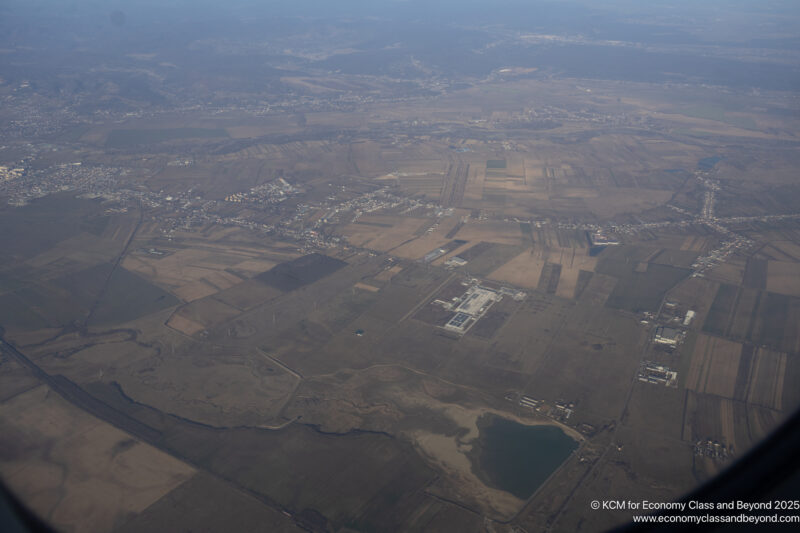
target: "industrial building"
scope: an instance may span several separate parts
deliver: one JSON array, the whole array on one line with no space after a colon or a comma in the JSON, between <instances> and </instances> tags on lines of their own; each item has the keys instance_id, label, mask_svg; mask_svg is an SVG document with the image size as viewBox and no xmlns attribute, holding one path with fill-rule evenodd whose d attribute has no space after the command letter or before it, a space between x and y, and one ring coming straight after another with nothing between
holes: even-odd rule
<instances>
[{"instance_id":1,"label":"industrial building","mask_svg":"<svg viewBox=\"0 0 800 533\"><path fill-rule=\"evenodd\" d=\"M465 330L468 325L468 321L471 317L470 315L462 312L457 312L448 322L445 326L445 328L450 329L461 332Z\"/></svg>"},{"instance_id":2,"label":"industrial building","mask_svg":"<svg viewBox=\"0 0 800 533\"><path fill-rule=\"evenodd\" d=\"M445 262L445 266L452 267L460 267L465 265L469 262L458 256L454 256L450 258Z\"/></svg>"},{"instance_id":3,"label":"industrial building","mask_svg":"<svg viewBox=\"0 0 800 533\"><path fill-rule=\"evenodd\" d=\"M460 304L456 310L471 315L476 315L481 313L493 303L500 298L497 292L493 291L477 286L473 286L465 293Z\"/></svg>"},{"instance_id":4,"label":"industrial building","mask_svg":"<svg viewBox=\"0 0 800 533\"><path fill-rule=\"evenodd\" d=\"M682 337L680 330L674 328L663 326L659 326L656 330L654 339L654 343L671 346L676 346Z\"/></svg>"},{"instance_id":5,"label":"industrial building","mask_svg":"<svg viewBox=\"0 0 800 533\"><path fill-rule=\"evenodd\" d=\"M446 254L448 250L445 248L439 248L428 253L422 258L421 262L427 264L431 263L438 258Z\"/></svg>"},{"instance_id":6,"label":"industrial building","mask_svg":"<svg viewBox=\"0 0 800 533\"><path fill-rule=\"evenodd\" d=\"M445 324L444 328L461 334L465 333L471 326L481 318L493 303L502 299L502 295L497 292L478 285L471 285L461 297L455 298L452 305L445 308L451 308L457 313Z\"/></svg>"},{"instance_id":7,"label":"industrial building","mask_svg":"<svg viewBox=\"0 0 800 533\"><path fill-rule=\"evenodd\" d=\"M592 246L603 246L616 245L620 244L618 240L614 238L607 235L601 231L596 231L590 235L590 241Z\"/></svg>"},{"instance_id":8,"label":"industrial building","mask_svg":"<svg viewBox=\"0 0 800 533\"><path fill-rule=\"evenodd\" d=\"M642 382L662 385L670 387L676 386L677 380L677 373L668 367L647 361L644 361L638 375L638 380Z\"/></svg>"},{"instance_id":9,"label":"industrial building","mask_svg":"<svg viewBox=\"0 0 800 533\"><path fill-rule=\"evenodd\" d=\"M524 407L527 407L531 409L536 409L541 401L525 395L522 395L519 400L519 404Z\"/></svg>"}]
</instances>

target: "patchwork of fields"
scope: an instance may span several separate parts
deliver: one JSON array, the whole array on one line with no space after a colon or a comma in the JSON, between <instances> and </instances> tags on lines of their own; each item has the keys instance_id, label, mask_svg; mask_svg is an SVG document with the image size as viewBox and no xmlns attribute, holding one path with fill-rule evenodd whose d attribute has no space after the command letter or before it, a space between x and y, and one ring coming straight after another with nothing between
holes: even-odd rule
<instances>
[{"instance_id":1,"label":"patchwork of fields","mask_svg":"<svg viewBox=\"0 0 800 533\"><path fill-rule=\"evenodd\" d=\"M53 172L116 162L127 171L114 190L57 188L53 194L0 203L0 423L0 475L42 515L64 530L93 524L122 531L220 528L323 531L416 530L572 531L614 526L626 515L593 515L588 503L600 493L656 501L674 499L724 468L775 429L800 403L800 222L791 205L796 180L792 109L781 97L767 94L757 108L742 94L711 95L706 88L593 83L590 91L571 80L512 78L385 103L378 96L395 86L388 79L350 77L335 70L317 77L292 71L279 82L310 96L301 112L266 106L179 119L145 115L88 123L73 135L82 146L80 166L53 152ZM544 426L575 444L538 491L510 491L484 464L487 422L499 417L522 427ZM370 96L353 107L348 90L370 90ZM677 103L673 92L708 105Z\"/></svg>"}]
</instances>

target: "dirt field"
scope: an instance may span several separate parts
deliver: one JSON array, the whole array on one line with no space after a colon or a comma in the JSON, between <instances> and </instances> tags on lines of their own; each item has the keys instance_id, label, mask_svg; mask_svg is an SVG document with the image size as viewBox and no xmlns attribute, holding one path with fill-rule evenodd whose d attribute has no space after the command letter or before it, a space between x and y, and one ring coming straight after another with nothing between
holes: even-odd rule
<instances>
[{"instance_id":1,"label":"dirt field","mask_svg":"<svg viewBox=\"0 0 800 533\"><path fill-rule=\"evenodd\" d=\"M186 302L190 302L216 293L219 289L215 286L210 285L210 283L204 280L199 280L199 281L187 283L172 290L174 294Z\"/></svg>"},{"instance_id":2,"label":"dirt field","mask_svg":"<svg viewBox=\"0 0 800 533\"><path fill-rule=\"evenodd\" d=\"M728 334L731 338L742 339L747 338L750 327L756 314L760 300L764 296L755 289L747 289L743 288L739 291L737 306L731 318Z\"/></svg>"},{"instance_id":3,"label":"dirt field","mask_svg":"<svg viewBox=\"0 0 800 533\"><path fill-rule=\"evenodd\" d=\"M345 262L320 253L312 253L278 265L272 269L259 275L255 279L271 287L283 292L292 291L313 283L330 275L348 264Z\"/></svg>"},{"instance_id":4,"label":"dirt field","mask_svg":"<svg viewBox=\"0 0 800 533\"><path fill-rule=\"evenodd\" d=\"M732 401L728 399L722 399L719 404L720 430L720 434L722 437L722 442L731 443L736 443L735 425L734 406Z\"/></svg>"},{"instance_id":5,"label":"dirt field","mask_svg":"<svg viewBox=\"0 0 800 533\"><path fill-rule=\"evenodd\" d=\"M219 292L213 297L216 299L243 311L280 296L283 293L277 289L268 286L254 279L245 281L225 290Z\"/></svg>"},{"instance_id":6,"label":"dirt field","mask_svg":"<svg viewBox=\"0 0 800 533\"><path fill-rule=\"evenodd\" d=\"M588 284L579 296L579 301L593 304L594 305L604 305L613 291L617 283L617 279L603 274L594 273L589 280Z\"/></svg>"},{"instance_id":7,"label":"dirt field","mask_svg":"<svg viewBox=\"0 0 800 533\"><path fill-rule=\"evenodd\" d=\"M800 296L800 263L794 262L769 261L768 265L767 282L767 290L773 292L795 296Z\"/></svg>"},{"instance_id":8,"label":"dirt field","mask_svg":"<svg viewBox=\"0 0 800 533\"><path fill-rule=\"evenodd\" d=\"M349 242L356 246L374 249L380 251L386 251L395 248L416 237L419 230L431 225L432 221L428 219L398 216L382 215L366 215L359 218L358 223L351 224L343 228L342 232L347 238Z\"/></svg>"},{"instance_id":9,"label":"dirt field","mask_svg":"<svg viewBox=\"0 0 800 533\"><path fill-rule=\"evenodd\" d=\"M264 505L259 501L204 473L198 473L190 479L115 530L119 533L139 533L143 531L255 531L261 529L276 533L298 533L302 530L291 519L277 510ZM213 506L207 502L214 502Z\"/></svg>"},{"instance_id":10,"label":"dirt field","mask_svg":"<svg viewBox=\"0 0 800 533\"><path fill-rule=\"evenodd\" d=\"M160 285L167 288L186 302L192 301L228 288L242 281L240 277L225 271L227 267L232 267L238 263L248 266L253 266L250 256L239 256L237 261L237 255L223 256L221 249L219 253L193 249L180 250L163 257L142 253L128 255L123 264L131 270Z\"/></svg>"},{"instance_id":11,"label":"dirt field","mask_svg":"<svg viewBox=\"0 0 800 533\"><path fill-rule=\"evenodd\" d=\"M254 273L255 274L267 271L276 265L276 262L262 259L255 260L246 260L236 264L232 267L236 270L241 270Z\"/></svg>"},{"instance_id":12,"label":"dirt field","mask_svg":"<svg viewBox=\"0 0 800 533\"><path fill-rule=\"evenodd\" d=\"M743 263L739 263L734 261L727 261L714 267L707 276L710 279L721 282L735 285L739 285L742 281L744 274L745 267Z\"/></svg>"},{"instance_id":13,"label":"dirt field","mask_svg":"<svg viewBox=\"0 0 800 533\"><path fill-rule=\"evenodd\" d=\"M631 210L642 210L655 207L664 203L670 199L671 195L670 191L658 191L652 190L619 188L612 191L604 191L584 199L587 209L596 216L600 218L614 217Z\"/></svg>"},{"instance_id":14,"label":"dirt field","mask_svg":"<svg viewBox=\"0 0 800 533\"><path fill-rule=\"evenodd\" d=\"M785 261L793 261L795 262L800 261L800 244L794 241L778 240L772 240L769 244L769 246L778 252L782 257L778 260Z\"/></svg>"},{"instance_id":15,"label":"dirt field","mask_svg":"<svg viewBox=\"0 0 800 533\"><path fill-rule=\"evenodd\" d=\"M462 227L456 235L455 238L466 240L473 243L477 243L482 241L503 244L517 245L521 244L521 236L518 223L495 221L470 221Z\"/></svg>"},{"instance_id":16,"label":"dirt field","mask_svg":"<svg viewBox=\"0 0 800 533\"><path fill-rule=\"evenodd\" d=\"M588 256L588 254L576 254L561 262L561 272L556 295L566 298L574 298L576 294L578 279L582 271L589 272L593 272L596 264L596 258Z\"/></svg>"},{"instance_id":17,"label":"dirt field","mask_svg":"<svg viewBox=\"0 0 800 533\"><path fill-rule=\"evenodd\" d=\"M742 348L741 344L700 333L695 344L686 384L688 389L701 393L713 394L730 399L734 398L737 377Z\"/></svg>"},{"instance_id":18,"label":"dirt field","mask_svg":"<svg viewBox=\"0 0 800 533\"><path fill-rule=\"evenodd\" d=\"M745 449L751 442L747 427L746 412L744 404L714 395L700 394L688 392L686 406L684 410L685 417L684 439L690 442L695 442L699 440L715 440L727 446L731 446L735 449ZM712 472L714 467L710 465Z\"/></svg>"},{"instance_id":19,"label":"dirt field","mask_svg":"<svg viewBox=\"0 0 800 533\"><path fill-rule=\"evenodd\" d=\"M354 285L354 287L371 292L377 292L381 289L380 288L366 283L360 282L359 282Z\"/></svg>"},{"instance_id":20,"label":"dirt field","mask_svg":"<svg viewBox=\"0 0 800 533\"><path fill-rule=\"evenodd\" d=\"M4 429L2 435L4 453L0 466L4 481L38 513L53 526L65 530L80 532L108 531L129 514L140 512L192 477L195 471L187 465L72 407L44 385L17 396L0 404L0 420Z\"/></svg>"},{"instance_id":21,"label":"dirt field","mask_svg":"<svg viewBox=\"0 0 800 533\"><path fill-rule=\"evenodd\" d=\"M166 325L186 335L191 336L205 329L204 325L188 318L178 313L175 313L170 317L166 323Z\"/></svg>"},{"instance_id":22,"label":"dirt field","mask_svg":"<svg viewBox=\"0 0 800 533\"><path fill-rule=\"evenodd\" d=\"M273 425L288 396L295 389L297 378L256 351L241 353L211 353L175 355L163 362L155 358L146 359L130 365L116 376L116 380L129 397L162 410L208 425L226 427L244 425L257 427Z\"/></svg>"},{"instance_id":23,"label":"dirt field","mask_svg":"<svg viewBox=\"0 0 800 533\"><path fill-rule=\"evenodd\" d=\"M239 309L225 303L212 297L208 297L192 302L175 310L168 322L170 326L180 330L184 327L192 329L191 323L201 325L203 329L209 329L234 317L240 313ZM179 317L188 321L178 319L178 322L173 321L173 317ZM176 323L181 327L175 327Z\"/></svg>"},{"instance_id":24,"label":"dirt field","mask_svg":"<svg viewBox=\"0 0 800 533\"><path fill-rule=\"evenodd\" d=\"M695 235L691 235L684 238L686 239L684 241L680 246L680 250L687 251L703 252L709 248L712 244L711 240L707 237Z\"/></svg>"},{"instance_id":25,"label":"dirt field","mask_svg":"<svg viewBox=\"0 0 800 533\"><path fill-rule=\"evenodd\" d=\"M409 242L391 250L392 254L402 258L413 260L420 260L428 253L439 248L444 247L453 241L446 237L444 232L438 230L414 239Z\"/></svg>"},{"instance_id":26,"label":"dirt field","mask_svg":"<svg viewBox=\"0 0 800 533\"><path fill-rule=\"evenodd\" d=\"M402 271L403 267L399 265L395 265L387 269L382 270L380 273L374 276L375 280L384 282L391 280L394 276Z\"/></svg>"},{"instance_id":27,"label":"dirt field","mask_svg":"<svg viewBox=\"0 0 800 533\"><path fill-rule=\"evenodd\" d=\"M489 274L490 279L507 282L517 286L529 288L537 288L541 273L546 261L532 254L532 250L528 250L518 255L513 259Z\"/></svg>"},{"instance_id":28,"label":"dirt field","mask_svg":"<svg viewBox=\"0 0 800 533\"><path fill-rule=\"evenodd\" d=\"M750 374L751 378L747 398L748 402L781 411L783 405L783 393L785 382L787 355L782 353L763 348L759 348L752 366Z\"/></svg>"}]
</instances>

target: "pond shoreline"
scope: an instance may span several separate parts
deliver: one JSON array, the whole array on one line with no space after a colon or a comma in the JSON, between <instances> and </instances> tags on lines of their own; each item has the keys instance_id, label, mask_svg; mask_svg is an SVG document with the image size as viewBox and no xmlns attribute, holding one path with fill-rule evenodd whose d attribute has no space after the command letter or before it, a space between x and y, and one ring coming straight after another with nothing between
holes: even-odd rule
<instances>
[{"instance_id":1,"label":"pond shoreline","mask_svg":"<svg viewBox=\"0 0 800 533\"><path fill-rule=\"evenodd\" d=\"M473 472L485 485L509 492L520 499L527 500L547 481L580 446L583 439L576 439L557 424L522 424L516 420L491 413L486 413L477 420L480 435L472 443L468 456L472 465Z\"/></svg>"},{"instance_id":2,"label":"pond shoreline","mask_svg":"<svg viewBox=\"0 0 800 533\"><path fill-rule=\"evenodd\" d=\"M459 502L478 512L488 514L498 520L508 520L522 509L528 498L520 498L509 492L499 488L484 475L477 459L481 427L485 422L478 422L488 415L502 418L526 427L555 427L576 442L576 450L585 442L585 437L575 429L550 419L535 419L525 418L515 414L488 407L470 408L458 405L446 404L442 413L463 429L456 434L443 434L422 430L412 431L406 434L420 454L433 464L444 471L455 484L448 489L443 486L429 489L432 494ZM542 485L548 482L544 480Z\"/></svg>"}]
</instances>

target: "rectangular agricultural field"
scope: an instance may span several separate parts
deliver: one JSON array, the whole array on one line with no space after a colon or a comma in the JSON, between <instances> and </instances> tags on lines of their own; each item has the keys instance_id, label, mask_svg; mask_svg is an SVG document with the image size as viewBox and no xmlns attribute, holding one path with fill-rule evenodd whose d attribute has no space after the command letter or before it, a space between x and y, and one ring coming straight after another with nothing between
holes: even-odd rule
<instances>
[{"instance_id":1,"label":"rectangular agricultural field","mask_svg":"<svg viewBox=\"0 0 800 533\"><path fill-rule=\"evenodd\" d=\"M742 349L742 344L703 334L699 334L695 344L688 376L686 382L686 387L699 393L706 393L729 398L734 398Z\"/></svg>"},{"instance_id":2,"label":"rectangular agricultural field","mask_svg":"<svg viewBox=\"0 0 800 533\"><path fill-rule=\"evenodd\" d=\"M773 292L800 297L800 263L777 261L769 261L767 270L768 272L766 284L768 291Z\"/></svg>"},{"instance_id":3,"label":"rectangular agricultural field","mask_svg":"<svg viewBox=\"0 0 800 533\"><path fill-rule=\"evenodd\" d=\"M787 355L764 348L759 348L752 365L750 386L747 401L753 403L777 410L781 410L783 406L782 402L787 362Z\"/></svg>"},{"instance_id":4,"label":"rectangular agricultural field","mask_svg":"<svg viewBox=\"0 0 800 533\"><path fill-rule=\"evenodd\" d=\"M738 291L738 287L727 284L721 284L714 299L703 326L703 331L718 335L724 335L727 330L731 313L733 312Z\"/></svg>"}]
</instances>

